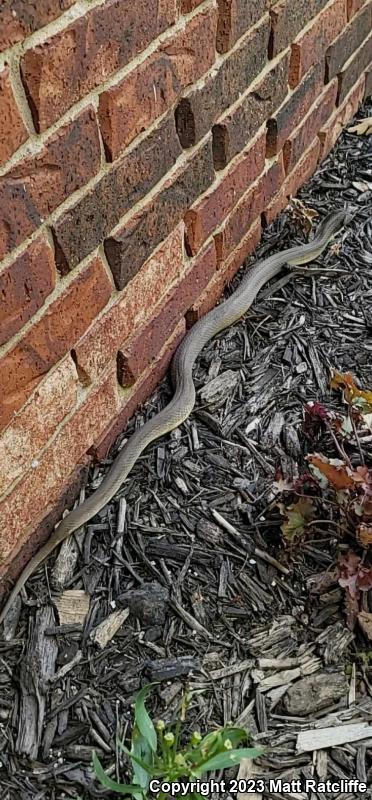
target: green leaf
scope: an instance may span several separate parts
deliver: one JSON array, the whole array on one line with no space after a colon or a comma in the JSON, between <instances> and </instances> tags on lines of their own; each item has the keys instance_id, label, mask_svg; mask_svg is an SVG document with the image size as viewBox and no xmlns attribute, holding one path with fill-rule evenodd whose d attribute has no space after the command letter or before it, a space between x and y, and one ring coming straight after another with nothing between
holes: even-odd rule
<instances>
[{"instance_id":1,"label":"green leaf","mask_svg":"<svg viewBox=\"0 0 372 800\"><path fill-rule=\"evenodd\" d=\"M131 795L135 797L139 795L139 787L132 784L119 784L108 776L107 776L95 751L93 751L92 761L96 776L102 785L115 792L121 794ZM141 791L139 796L143 797L143 793Z\"/></svg>"},{"instance_id":2,"label":"green leaf","mask_svg":"<svg viewBox=\"0 0 372 800\"><path fill-rule=\"evenodd\" d=\"M206 772L215 770L228 768L239 764L243 758L254 758L262 755L263 750L258 748L241 748L239 749L227 750L214 756L210 759L202 764L194 771L197 776L200 777Z\"/></svg>"},{"instance_id":3,"label":"green leaf","mask_svg":"<svg viewBox=\"0 0 372 800\"><path fill-rule=\"evenodd\" d=\"M135 704L135 722L140 732L151 748L151 749L155 754L157 750L157 736L154 725L145 707L145 700L148 695L156 684L155 682L147 685L138 693Z\"/></svg>"},{"instance_id":4,"label":"green leaf","mask_svg":"<svg viewBox=\"0 0 372 800\"><path fill-rule=\"evenodd\" d=\"M139 731L136 725L135 726L132 733L132 744L130 756L132 761L132 766L135 779L135 782L139 784L143 790L147 790L149 783L149 771L151 774L151 767L153 758L153 754L149 744ZM149 766L149 770L141 766L143 765L138 763L133 759L137 758Z\"/></svg>"}]
</instances>

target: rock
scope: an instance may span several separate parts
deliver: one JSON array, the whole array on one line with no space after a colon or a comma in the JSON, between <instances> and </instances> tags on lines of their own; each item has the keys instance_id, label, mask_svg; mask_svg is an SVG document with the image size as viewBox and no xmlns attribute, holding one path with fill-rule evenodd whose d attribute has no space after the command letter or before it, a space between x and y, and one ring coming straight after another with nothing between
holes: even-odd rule
<instances>
[{"instance_id":1,"label":"rock","mask_svg":"<svg viewBox=\"0 0 372 800\"><path fill-rule=\"evenodd\" d=\"M124 593L117 598L118 602L122 605L129 608L131 616L136 617L144 628L163 625L166 619L169 596L168 590L156 581L142 584L141 588Z\"/></svg>"},{"instance_id":2,"label":"rock","mask_svg":"<svg viewBox=\"0 0 372 800\"><path fill-rule=\"evenodd\" d=\"M346 676L340 672L334 672L330 673L319 673L305 677L298 681L289 688L284 699L284 705L288 714L292 716L304 716L310 713L314 713L335 703L344 695L348 693L348 682Z\"/></svg>"}]
</instances>

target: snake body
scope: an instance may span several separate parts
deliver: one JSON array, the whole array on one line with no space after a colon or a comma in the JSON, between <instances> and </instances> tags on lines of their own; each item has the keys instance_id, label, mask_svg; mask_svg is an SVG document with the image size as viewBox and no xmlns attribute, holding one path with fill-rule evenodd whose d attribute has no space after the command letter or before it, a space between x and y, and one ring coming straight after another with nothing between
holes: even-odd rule
<instances>
[{"instance_id":1,"label":"snake body","mask_svg":"<svg viewBox=\"0 0 372 800\"><path fill-rule=\"evenodd\" d=\"M107 504L119 489L141 454L150 443L177 427L187 419L193 409L195 401L195 389L192 376L192 369L197 357L205 345L210 339L235 322L248 310L261 288L286 265L294 266L306 263L315 259L323 252L333 235L343 226L347 214L344 209L328 215L319 225L315 236L312 241L304 245L290 248L257 262L247 273L236 290L230 298L210 311L191 328L179 346L173 358L171 372L174 394L168 405L134 433L119 454L97 490L63 519L49 539L28 563L18 579L0 615L0 624L27 580L37 568L62 541L87 522Z\"/></svg>"}]
</instances>

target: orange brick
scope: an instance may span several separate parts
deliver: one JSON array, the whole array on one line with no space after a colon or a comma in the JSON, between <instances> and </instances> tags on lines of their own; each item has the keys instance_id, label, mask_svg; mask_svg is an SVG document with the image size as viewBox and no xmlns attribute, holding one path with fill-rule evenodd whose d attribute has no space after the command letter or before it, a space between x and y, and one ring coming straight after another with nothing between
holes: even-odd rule
<instances>
[{"instance_id":1,"label":"orange brick","mask_svg":"<svg viewBox=\"0 0 372 800\"><path fill-rule=\"evenodd\" d=\"M366 1L367 0L347 0L347 12L348 20L349 20L362 8Z\"/></svg>"},{"instance_id":2,"label":"orange brick","mask_svg":"<svg viewBox=\"0 0 372 800\"><path fill-rule=\"evenodd\" d=\"M323 59L325 52L334 39L341 33L347 23L346 4L345 0L333 0L316 18L310 28L300 35L292 47L291 59L289 71L289 83L291 87L296 86L308 70Z\"/></svg>"},{"instance_id":3,"label":"orange brick","mask_svg":"<svg viewBox=\"0 0 372 800\"><path fill-rule=\"evenodd\" d=\"M9 67L5 67L0 72L0 166L28 139L28 134L20 112L15 99L11 83Z\"/></svg>"},{"instance_id":4,"label":"orange brick","mask_svg":"<svg viewBox=\"0 0 372 800\"><path fill-rule=\"evenodd\" d=\"M285 179L285 175L283 159L283 153L281 152L273 159L268 164L262 179L263 194L262 203L262 210L266 209L273 197L281 188Z\"/></svg>"},{"instance_id":5,"label":"orange brick","mask_svg":"<svg viewBox=\"0 0 372 800\"><path fill-rule=\"evenodd\" d=\"M194 304L187 314L186 319L188 327L192 325L214 307L221 296L225 287L232 279L242 265L245 260L253 251L259 243L261 236L261 220L257 219L253 224L237 247L231 255L228 260L218 271L201 296Z\"/></svg>"},{"instance_id":6,"label":"orange brick","mask_svg":"<svg viewBox=\"0 0 372 800\"><path fill-rule=\"evenodd\" d=\"M0 545L0 561L11 559L25 543L37 525L53 507L63 492L73 471L80 460L84 460L87 450L100 435L117 412L119 407L115 369L113 367L110 373L87 399L72 418L64 425L43 455L35 468L31 468L10 494L0 504L0 514L2 522Z\"/></svg>"},{"instance_id":7,"label":"orange brick","mask_svg":"<svg viewBox=\"0 0 372 800\"><path fill-rule=\"evenodd\" d=\"M217 233L215 238L218 268L220 268L230 255L238 247L246 232L260 215L262 210L263 196L263 189L262 180L258 179L248 191L226 220L222 230Z\"/></svg>"},{"instance_id":8,"label":"orange brick","mask_svg":"<svg viewBox=\"0 0 372 800\"><path fill-rule=\"evenodd\" d=\"M30 468L33 461L37 465L38 453L44 447L55 432L57 427L76 404L79 381L75 366L70 356L67 356L39 385L29 399L25 406L17 413L12 421L0 436L0 495L5 492L16 479L20 478L23 473Z\"/></svg>"},{"instance_id":9,"label":"orange brick","mask_svg":"<svg viewBox=\"0 0 372 800\"><path fill-rule=\"evenodd\" d=\"M88 381L95 381L101 375L107 364L134 330L145 321L154 306L161 298L175 279L181 275L183 270L183 237L184 227L182 222L129 283L121 294L118 301L99 318L76 346L75 351L78 367L85 373Z\"/></svg>"},{"instance_id":10,"label":"orange brick","mask_svg":"<svg viewBox=\"0 0 372 800\"><path fill-rule=\"evenodd\" d=\"M110 298L112 286L101 259L97 258L93 259L67 287L63 293L52 303L44 314L12 349L7 352L0 361L0 384L2 388L2 395L0 405L1 428L9 421L13 413L23 405L44 374L71 349Z\"/></svg>"},{"instance_id":11,"label":"orange brick","mask_svg":"<svg viewBox=\"0 0 372 800\"><path fill-rule=\"evenodd\" d=\"M220 226L225 218L231 211L251 184L263 170L265 162L265 134L263 130L251 145L228 170L224 175L219 176L209 192L185 214L186 236L186 246L190 254L196 254L215 229Z\"/></svg>"},{"instance_id":12,"label":"orange brick","mask_svg":"<svg viewBox=\"0 0 372 800\"><path fill-rule=\"evenodd\" d=\"M122 432L138 406L146 400L166 374L172 357L180 342L185 334L186 327L184 318L178 324L176 328L162 349L157 359L135 384L130 389L126 391L122 400L120 409L118 413L108 426L101 439L91 448L91 452L96 459L100 460L106 456L112 444L115 440Z\"/></svg>"},{"instance_id":13,"label":"orange brick","mask_svg":"<svg viewBox=\"0 0 372 800\"><path fill-rule=\"evenodd\" d=\"M335 144L343 129L347 123L356 113L360 104L363 100L365 81L365 77L363 74L358 82L345 99L341 106L339 106L319 133L321 145L321 151L320 155L322 159L328 154Z\"/></svg>"},{"instance_id":14,"label":"orange brick","mask_svg":"<svg viewBox=\"0 0 372 800\"><path fill-rule=\"evenodd\" d=\"M264 213L266 223L269 224L277 217L280 212L287 204L290 197L295 195L300 187L309 179L314 172L318 162L320 151L320 142L317 137L311 144L291 173L287 177L281 188L267 207Z\"/></svg>"},{"instance_id":15,"label":"orange brick","mask_svg":"<svg viewBox=\"0 0 372 800\"><path fill-rule=\"evenodd\" d=\"M196 81L211 67L215 59L215 45L217 14L213 7L191 19L183 30L179 31L175 36L160 46L158 50L119 83L100 95L99 104L99 118L107 155L110 160L114 160L140 132L147 130L151 124L175 102L185 88Z\"/></svg>"},{"instance_id":16,"label":"orange brick","mask_svg":"<svg viewBox=\"0 0 372 800\"><path fill-rule=\"evenodd\" d=\"M338 82L335 78L324 90L317 101L304 119L302 123L292 134L285 144L283 151L285 170L288 174L300 158L307 148L308 142L313 140L320 130L330 117L334 110L337 96Z\"/></svg>"}]
</instances>

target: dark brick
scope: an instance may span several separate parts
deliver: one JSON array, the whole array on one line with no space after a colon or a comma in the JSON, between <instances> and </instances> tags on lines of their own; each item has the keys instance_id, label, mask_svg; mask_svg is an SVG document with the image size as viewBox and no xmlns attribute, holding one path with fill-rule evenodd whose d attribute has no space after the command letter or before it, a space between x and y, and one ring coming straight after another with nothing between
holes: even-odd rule
<instances>
[{"instance_id":1,"label":"dark brick","mask_svg":"<svg viewBox=\"0 0 372 800\"><path fill-rule=\"evenodd\" d=\"M244 33L264 15L266 10L266 0L217 0L219 13L218 22L216 46L219 53L225 53L242 37Z\"/></svg>"},{"instance_id":2,"label":"dark brick","mask_svg":"<svg viewBox=\"0 0 372 800\"><path fill-rule=\"evenodd\" d=\"M178 0L179 4L179 9L181 14L185 14L190 12L200 5L205 0Z\"/></svg>"},{"instance_id":3,"label":"dark brick","mask_svg":"<svg viewBox=\"0 0 372 800\"><path fill-rule=\"evenodd\" d=\"M169 181L163 190L120 231L114 236L105 241L105 251L114 277L116 288L122 289L150 256L155 247L174 229L187 210L204 191L210 186L214 179L211 144L210 140L199 150L193 156L187 165L180 168L176 176Z\"/></svg>"},{"instance_id":4,"label":"dark brick","mask_svg":"<svg viewBox=\"0 0 372 800\"><path fill-rule=\"evenodd\" d=\"M19 109L15 99L11 82L9 67L4 67L0 72L0 165L4 163L28 138L28 134Z\"/></svg>"},{"instance_id":5,"label":"dark brick","mask_svg":"<svg viewBox=\"0 0 372 800\"><path fill-rule=\"evenodd\" d=\"M154 317L130 339L125 348L118 351L118 381L124 388L134 383L145 369L153 362L169 336L169 334L203 291L213 276L216 270L216 252L213 242L197 259L180 282L166 297Z\"/></svg>"},{"instance_id":6,"label":"dark brick","mask_svg":"<svg viewBox=\"0 0 372 800\"><path fill-rule=\"evenodd\" d=\"M367 69L372 59L372 35L370 35L363 45L359 48L353 57L345 64L343 69L339 76L339 87L337 103L341 104L358 80L363 71Z\"/></svg>"},{"instance_id":7,"label":"dark brick","mask_svg":"<svg viewBox=\"0 0 372 800\"><path fill-rule=\"evenodd\" d=\"M364 99L365 99L369 98L372 94L372 67L366 72L365 79L365 86Z\"/></svg>"},{"instance_id":8,"label":"dark brick","mask_svg":"<svg viewBox=\"0 0 372 800\"><path fill-rule=\"evenodd\" d=\"M47 296L52 292L55 285L56 274L53 253L45 237L41 237L29 246L26 251L12 262L7 268L0 272L0 345L6 343L34 314L43 304Z\"/></svg>"},{"instance_id":9,"label":"dark brick","mask_svg":"<svg viewBox=\"0 0 372 800\"><path fill-rule=\"evenodd\" d=\"M110 299L112 286L102 261L97 257L90 262L49 307L43 315L24 335L11 350L7 351L0 361L0 383L2 390L0 401L0 427L4 426L12 416L13 412L21 407L43 376L55 364L70 350Z\"/></svg>"},{"instance_id":10,"label":"dark brick","mask_svg":"<svg viewBox=\"0 0 372 800\"><path fill-rule=\"evenodd\" d=\"M178 104L175 114L177 130L182 146L186 148L195 145L212 127L214 123L223 112L238 99L240 94L244 92L266 65L267 59L267 49L269 34L269 21L266 16L261 25L246 36L241 44L224 61L216 74L208 78L203 86L194 90Z\"/></svg>"},{"instance_id":11,"label":"dark brick","mask_svg":"<svg viewBox=\"0 0 372 800\"><path fill-rule=\"evenodd\" d=\"M94 249L106 237L119 222L122 216L153 188L158 181L171 169L181 151L172 113L145 139L135 148L114 165L113 169L102 177L92 190L85 195L74 207L61 216L53 231L55 240L57 265L63 273L74 267Z\"/></svg>"},{"instance_id":12,"label":"dark brick","mask_svg":"<svg viewBox=\"0 0 372 800\"><path fill-rule=\"evenodd\" d=\"M248 94L240 104L218 124L213 129L213 156L216 169L223 169L236 154L241 151L263 123L282 103L287 93L287 81L289 61L288 53L281 58L280 62L273 67L252 93Z\"/></svg>"},{"instance_id":13,"label":"dark brick","mask_svg":"<svg viewBox=\"0 0 372 800\"><path fill-rule=\"evenodd\" d=\"M97 173L100 167L100 147L97 124L94 110L88 107L74 121L67 124L48 140L39 155L22 160L0 179L0 259L27 238L56 207Z\"/></svg>"},{"instance_id":14,"label":"dark brick","mask_svg":"<svg viewBox=\"0 0 372 800\"><path fill-rule=\"evenodd\" d=\"M326 55L326 79L330 80L339 73L342 67L362 43L366 37L366 33L372 30L372 5L368 4L360 13L355 16L340 35L327 50Z\"/></svg>"},{"instance_id":15,"label":"dark brick","mask_svg":"<svg viewBox=\"0 0 372 800\"><path fill-rule=\"evenodd\" d=\"M130 3L125 0L107 0L106 2L88 12L62 31L36 47L27 50L21 61L21 74L37 130L43 131L59 118L76 102L129 62L175 20L176 9L173 0L161 4L156 0L140 0Z\"/></svg>"},{"instance_id":16,"label":"dark brick","mask_svg":"<svg viewBox=\"0 0 372 800\"><path fill-rule=\"evenodd\" d=\"M268 120L267 127L267 157L271 157L277 153L282 149L284 143L293 130L300 122L311 106L321 90L323 86L324 68L324 64L322 63L310 70L299 85L290 95L288 99L278 110L274 117Z\"/></svg>"},{"instance_id":17,"label":"dark brick","mask_svg":"<svg viewBox=\"0 0 372 800\"><path fill-rule=\"evenodd\" d=\"M293 133L285 143L283 150L284 162L286 173L290 172L306 150L309 140L312 141L325 124L335 109L338 82L335 78L325 89L305 118L302 123Z\"/></svg>"},{"instance_id":18,"label":"dark brick","mask_svg":"<svg viewBox=\"0 0 372 800\"><path fill-rule=\"evenodd\" d=\"M58 17L67 9L73 5L76 0L36 0L2 0L0 11L0 51L3 51L17 42L24 39L34 32Z\"/></svg>"},{"instance_id":19,"label":"dark brick","mask_svg":"<svg viewBox=\"0 0 372 800\"><path fill-rule=\"evenodd\" d=\"M270 57L274 57L291 43L310 20L318 14L326 5L329 0L279 0L270 11L272 23L272 31L270 45Z\"/></svg>"}]
</instances>

